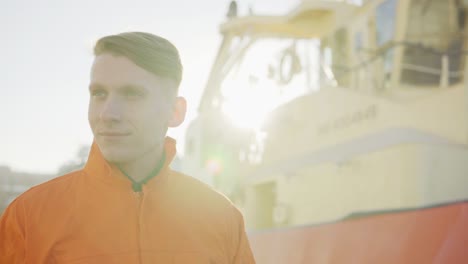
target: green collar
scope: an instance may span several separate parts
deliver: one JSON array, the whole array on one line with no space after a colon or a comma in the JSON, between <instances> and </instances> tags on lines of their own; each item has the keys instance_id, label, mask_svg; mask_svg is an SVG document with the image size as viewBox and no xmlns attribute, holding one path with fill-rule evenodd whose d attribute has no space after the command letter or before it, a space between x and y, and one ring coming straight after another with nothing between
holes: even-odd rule
<instances>
[{"instance_id":1,"label":"green collar","mask_svg":"<svg viewBox=\"0 0 468 264\"><path fill-rule=\"evenodd\" d=\"M136 181L131 177L124 171L119 167L118 167L121 172L132 182L132 188L134 192L141 192L142 190L142 185L146 184L148 181L158 175L162 168L164 164L166 159L166 154L164 150L163 153L162 157L159 162L159 163L150 173L147 177L140 181Z\"/></svg>"}]
</instances>

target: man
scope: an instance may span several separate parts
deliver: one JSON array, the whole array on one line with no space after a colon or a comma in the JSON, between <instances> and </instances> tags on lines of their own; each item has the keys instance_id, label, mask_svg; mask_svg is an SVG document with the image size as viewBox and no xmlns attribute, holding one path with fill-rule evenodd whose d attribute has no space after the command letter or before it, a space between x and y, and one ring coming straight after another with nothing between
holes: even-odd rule
<instances>
[{"instance_id":1,"label":"man","mask_svg":"<svg viewBox=\"0 0 468 264\"><path fill-rule=\"evenodd\" d=\"M175 141L165 136L168 128L180 125L184 119L186 108L185 99L176 95L182 74L182 67L177 49L168 41L160 37L146 33L130 32L105 37L99 40L94 48L95 58L91 72L89 89L90 97L88 119L95 138L87 163L83 169L60 177L30 189L11 203L0 220L0 263L254 263L244 228L242 215L226 198L195 179L173 171L168 167L175 154Z\"/></svg>"}]
</instances>

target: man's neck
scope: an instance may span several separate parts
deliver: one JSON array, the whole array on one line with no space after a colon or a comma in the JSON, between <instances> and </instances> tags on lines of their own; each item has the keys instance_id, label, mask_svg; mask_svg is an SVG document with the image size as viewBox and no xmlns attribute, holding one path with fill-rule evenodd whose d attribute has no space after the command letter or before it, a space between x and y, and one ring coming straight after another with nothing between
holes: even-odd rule
<instances>
[{"instance_id":1,"label":"man's neck","mask_svg":"<svg viewBox=\"0 0 468 264\"><path fill-rule=\"evenodd\" d=\"M159 165L161 158L162 160L164 150L161 146L160 148L156 148L150 152L146 153L140 158L130 162L124 163L115 164L121 171L136 182L140 182L151 175L148 175L153 172L155 168Z\"/></svg>"}]
</instances>

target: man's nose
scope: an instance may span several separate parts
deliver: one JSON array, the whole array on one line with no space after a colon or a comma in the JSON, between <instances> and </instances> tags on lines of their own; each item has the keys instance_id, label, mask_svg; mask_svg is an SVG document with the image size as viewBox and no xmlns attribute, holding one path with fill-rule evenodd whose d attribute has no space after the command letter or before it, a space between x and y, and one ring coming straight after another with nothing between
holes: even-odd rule
<instances>
[{"instance_id":1,"label":"man's nose","mask_svg":"<svg viewBox=\"0 0 468 264\"><path fill-rule=\"evenodd\" d=\"M108 97L103 106L100 117L102 121L109 122L113 122L120 121L122 118L122 103L116 98L112 96Z\"/></svg>"}]
</instances>

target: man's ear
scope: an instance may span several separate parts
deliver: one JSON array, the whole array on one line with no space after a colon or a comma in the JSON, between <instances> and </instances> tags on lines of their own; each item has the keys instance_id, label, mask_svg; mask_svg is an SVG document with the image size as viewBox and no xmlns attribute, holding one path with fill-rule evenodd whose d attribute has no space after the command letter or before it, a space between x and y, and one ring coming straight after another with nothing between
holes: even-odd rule
<instances>
[{"instance_id":1,"label":"man's ear","mask_svg":"<svg viewBox=\"0 0 468 264\"><path fill-rule=\"evenodd\" d=\"M176 97L171 118L169 120L168 126L171 127L176 127L183 123L185 119L187 105L186 107L186 101L184 97Z\"/></svg>"}]
</instances>

